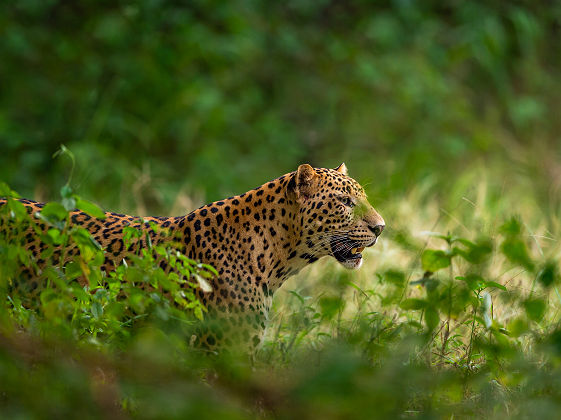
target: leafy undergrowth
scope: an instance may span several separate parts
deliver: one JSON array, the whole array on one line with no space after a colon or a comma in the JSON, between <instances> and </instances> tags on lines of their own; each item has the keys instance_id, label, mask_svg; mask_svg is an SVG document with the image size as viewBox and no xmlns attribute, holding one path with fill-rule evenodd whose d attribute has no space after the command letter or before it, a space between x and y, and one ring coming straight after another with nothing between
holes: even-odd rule
<instances>
[{"instance_id":1,"label":"leafy undergrowth","mask_svg":"<svg viewBox=\"0 0 561 420\"><path fill-rule=\"evenodd\" d=\"M228 352L218 355L203 354L190 346L193 323L205 313L192 290L207 286L205 279L213 270L183 257L176 247L155 247L132 258L112 273L102 272L103 252L86 231L69 225L68 210L77 207L96 216L100 210L63 187L61 204L51 203L41 210L40 219L48 227L42 231L17 201L10 199L0 210L0 294L0 416L8 418L117 418L124 417L153 418L316 418L479 417L492 418L541 416L553 418L561 407L561 343L558 248L536 246L520 218L505 214L500 223L481 231L472 219L465 221L470 235L426 232L421 242L410 229L388 229L377 255L390 255L375 266L365 266L360 274L342 271L326 260L301 273L295 281L312 278L307 287L284 286L275 301L275 309L265 344L253 359ZM22 245L28 228L36 228L49 245L42 258L51 262L41 271ZM30 304L24 290L13 288L23 266L38 270L43 287ZM60 245L66 248L76 245L80 251L65 265L53 248ZM132 229L124 233L130 242L142 234ZM174 270L161 270L159 263L163 258ZM3 185L2 196L16 195Z\"/></svg>"}]
</instances>

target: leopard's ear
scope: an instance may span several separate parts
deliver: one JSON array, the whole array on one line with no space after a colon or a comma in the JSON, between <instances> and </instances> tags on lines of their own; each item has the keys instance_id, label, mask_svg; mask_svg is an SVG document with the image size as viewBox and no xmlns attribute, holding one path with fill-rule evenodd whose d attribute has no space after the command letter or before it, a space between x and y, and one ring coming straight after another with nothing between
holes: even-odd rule
<instances>
[{"instance_id":1,"label":"leopard's ear","mask_svg":"<svg viewBox=\"0 0 561 420\"><path fill-rule=\"evenodd\" d=\"M317 174L315 170L308 164L301 164L298 168L294 177L291 183L289 183L289 189L295 194L298 199L302 198L303 199L307 198L313 195L314 189L316 182Z\"/></svg>"},{"instance_id":2,"label":"leopard's ear","mask_svg":"<svg viewBox=\"0 0 561 420\"><path fill-rule=\"evenodd\" d=\"M348 175L348 171L346 166L345 163L341 163L337 168L334 169L338 172L343 174L344 175Z\"/></svg>"}]
</instances>

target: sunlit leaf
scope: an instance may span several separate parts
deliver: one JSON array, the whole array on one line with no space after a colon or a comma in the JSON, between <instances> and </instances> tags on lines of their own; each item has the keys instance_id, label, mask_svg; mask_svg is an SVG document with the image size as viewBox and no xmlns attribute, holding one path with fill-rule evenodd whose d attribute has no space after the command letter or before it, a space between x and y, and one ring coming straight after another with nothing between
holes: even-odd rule
<instances>
[{"instance_id":1,"label":"sunlit leaf","mask_svg":"<svg viewBox=\"0 0 561 420\"><path fill-rule=\"evenodd\" d=\"M54 202L46 203L43 208L39 211L41 218L47 221L62 221L66 219L68 212L60 203Z\"/></svg>"},{"instance_id":2,"label":"sunlit leaf","mask_svg":"<svg viewBox=\"0 0 561 420\"><path fill-rule=\"evenodd\" d=\"M106 216L104 211L100 209L97 205L74 195L76 202L76 208L84 212L93 217L100 219L105 219Z\"/></svg>"},{"instance_id":3,"label":"sunlit leaf","mask_svg":"<svg viewBox=\"0 0 561 420\"><path fill-rule=\"evenodd\" d=\"M52 228L47 231L47 235L50 239L50 243L58 245L62 244L63 240L61 233L61 231L57 229Z\"/></svg>"},{"instance_id":4,"label":"sunlit leaf","mask_svg":"<svg viewBox=\"0 0 561 420\"><path fill-rule=\"evenodd\" d=\"M211 285L206 279L201 276L197 274L195 277L202 291L206 293L209 293L213 291L213 289Z\"/></svg>"},{"instance_id":5,"label":"sunlit leaf","mask_svg":"<svg viewBox=\"0 0 561 420\"><path fill-rule=\"evenodd\" d=\"M504 285L491 281L486 281L484 282L485 288L496 288L505 291L507 291L507 289Z\"/></svg>"}]
</instances>

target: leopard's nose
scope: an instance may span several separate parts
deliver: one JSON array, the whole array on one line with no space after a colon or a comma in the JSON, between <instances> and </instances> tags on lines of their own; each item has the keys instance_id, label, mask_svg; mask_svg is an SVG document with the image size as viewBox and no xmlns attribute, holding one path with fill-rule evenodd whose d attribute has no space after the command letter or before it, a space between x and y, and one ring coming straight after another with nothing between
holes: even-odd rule
<instances>
[{"instance_id":1,"label":"leopard's nose","mask_svg":"<svg viewBox=\"0 0 561 420\"><path fill-rule=\"evenodd\" d=\"M369 225L368 228L374 233L376 237L379 237L384 229L385 227L385 225L383 224L379 224L374 226Z\"/></svg>"}]
</instances>

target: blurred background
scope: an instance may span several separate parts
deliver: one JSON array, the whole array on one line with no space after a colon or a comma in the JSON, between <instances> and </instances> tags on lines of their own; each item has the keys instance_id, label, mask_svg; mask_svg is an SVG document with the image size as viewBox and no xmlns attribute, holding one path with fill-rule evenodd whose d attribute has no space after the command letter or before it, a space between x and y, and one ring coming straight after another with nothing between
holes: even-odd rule
<instances>
[{"instance_id":1,"label":"blurred background","mask_svg":"<svg viewBox=\"0 0 561 420\"><path fill-rule=\"evenodd\" d=\"M364 184L375 205L402 196L422 186L432 199L447 198L461 174L470 173L461 192L484 176L500 197L501 191L521 184L548 214L558 211L561 182L561 119L559 103L561 92L561 3L526 1L427 1L397 0L388 2L324 0L251 1L103 1L21 0L0 3L0 177L23 196L43 200L55 199L69 172L69 162L51 157L61 143L71 148L78 160L72 184L76 191L107 209L148 214L183 214L199 204L245 191L292 170L305 161L320 167L333 167L345 160L352 176Z\"/></svg>"},{"instance_id":2,"label":"blurred background","mask_svg":"<svg viewBox=\"0 0 561 420\"><path fill-rule=\"evenodd\" d=\"M558 418L561 407L561 302L559 266L561 256L561 1L311 0L257 1L169 0L0 0L0 179L23 196L42 201L56 200L72 169L68 156L52 157L63 143L76 155L76 165L71 184L76 193L108 210L139 215L181 215L205 203L244 192L292 170L304 161L318 167L335 167L344 161L388 224L378 245L366 251L363 269L350 272L328 257L295 275L276 293L259 369L243 369L241 363L195 357L165 300L146 308L151 324L122 322L101 289L85 297L82 289L52 289L41 296L44 317L31 314L11 301L0 299L0 319L8 312L18 327L0 341L0 418L70 418L99 408L98 418L116 418L129 412L140 418L256 418L339 418ZM20 263L0 239L0 270ZM442 255L443 261L427 261L426 256Z\"/></svg>"}]
</instances>

